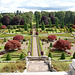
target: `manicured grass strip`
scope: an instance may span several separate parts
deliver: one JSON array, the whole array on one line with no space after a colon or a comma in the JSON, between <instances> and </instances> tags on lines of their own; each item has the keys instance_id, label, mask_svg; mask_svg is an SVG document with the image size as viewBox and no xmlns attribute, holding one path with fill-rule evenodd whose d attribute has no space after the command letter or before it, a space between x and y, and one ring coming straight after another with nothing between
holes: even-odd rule
<instances>
[{"instance_id":1,"label":"manicured grass strip","mask_svg":"<svg viewBox=\"0 0 75 75\"><path fill-rule=\"evenodd\" d=\"M1 33L0 38L5 37L12 37L17 35L15 34L2 34Z\"/></svg>"},{"instance_id":2,"label":"manicured grass strip","mask_svg":"<svg viewBox=\"0 0 75 75\"><path fill-rule=\"evenodd\" d=\"M64 33L60 34L52 34L54 35L64 37L72 37L70 33L62 34Z\"/></svg>"},{"instance_id":3,"label":"manicured grass strip","mask_svg":"<svg viewBox=\"0 0 75 75\"><path fill-rule=\"evenodd\" d=\"M31 54L33 57L33 35L32 37L32 40L31 47L32 45Z\"/></svg>"},{"instance_id":4,"label":"manicured grass strip","mask_svg":"<svg viewBox=\"0 0 75 75\"><path fill-rule=\"evenodd\" d=\"M69 63L61 62L57 61L53 61L52 59L52 64L55 70L60 71L68 71L69 69Z\"/></svg>"},{"instance_id":5,"label":"manicured grass strip","mask_svg":"<svg viewBox=\"0 0 75 75\"><path fill-rule=\"evenodd\" d=\"M38 36L36 36L37 43L38 55L41 56L40 50L39 47Z\"/></svg>"},{"instance_id":6,"label":"manicured grass strip","mask_svg":"<svg viewBox=\"0 0 75 75\"><path fill-rule=\"evenodd\" d=\"M42 51L43 49L42 45L41 40L39 40L41 48Z\"/></svg>"},{"instance_id":7,"label":"manicured grass strip","mask_svg":"<svg viewBox=\"0 0 75 75\"><path fill-rule=\"evenodd\" d=\"M29 40L28 47L28 51L30 51L30 41L32 40Z\"/></svg>"}]
</instances>

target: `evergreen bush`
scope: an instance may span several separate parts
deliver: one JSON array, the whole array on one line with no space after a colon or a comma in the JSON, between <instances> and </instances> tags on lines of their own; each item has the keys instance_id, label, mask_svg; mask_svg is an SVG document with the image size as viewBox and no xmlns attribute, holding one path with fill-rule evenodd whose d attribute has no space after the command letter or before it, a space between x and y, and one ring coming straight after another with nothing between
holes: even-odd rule
<instances>
[{"instance_id":1,"label":"evergreen bush","mask_svg":"<svg viewBox=\"0 0 75 75\"><path fill-rule=\"evenodd\" d=\"M6 60L11 60L11 56L12 55L8 54L7 53Z\"/></svg>"},{"instance_id":2,"label":"evergreen bush","mask_svg":"<svg viewBox=\"0 0 75 75\"><path fill-rule=\"evenodd\" d=\"M6 42L6 38L4 38L4 42Z\"/></svg>"},{"instance_id":3,"label":"evergreen bush","mask_svg":"<svg viewBox=\"0 0 75 75\"><path fill-rule=\"evenodd\" d=\"M50 43L50 47L53 47L52 43Z\"/></svg>"},{"instance_id":4,"label":"evergreen bush","mask_svg":"<svg viewBox=\"0 0 75 75\"><path fill-rule=\"evenodd\" d=\"M66 57L64 52L63 54L62 52L61 59L65 59Z\"/></svg>"},{"instance_id":5,"label":"evergreen bush","mask_svg":"<svg viewBox=\"0 0 75 75\"><path fill-rule=\"evenodd\" d=\"M73 57L75 60L75 53L74 51Z\"/></svg>"},{"instance_id":6,"label":"evergreen bush","mask_svg":"<svg viewBox=\"0 0 75 75\"><path fill-rule=\"evenodd\" d=\"M24 53L21 53L20 58L21 59L25 57L23 54Z\"/></svg>"},{"instance_id":7,"label":"evergreen bush","mask_svg":"<svg viewBox=\"0 0 75 75\"><path fill-rule=\"evenodd\" d=\"M48 56L48 57L52 58L52 54L50 52Z\"/></svg>"}]
</instances>

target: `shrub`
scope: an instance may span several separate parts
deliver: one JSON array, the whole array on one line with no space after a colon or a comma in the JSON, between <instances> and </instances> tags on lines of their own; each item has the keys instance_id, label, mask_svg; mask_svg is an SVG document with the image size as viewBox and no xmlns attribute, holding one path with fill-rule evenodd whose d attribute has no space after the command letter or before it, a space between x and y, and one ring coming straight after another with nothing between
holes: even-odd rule
<instances>
[{"instance_id":1,"label":"shrub","mask_svg":"<svg viewBox=\"0 0 75 75\"><path fill-rule=\"evenodd\" d=\"M20 58L21 59L25 57L23 54L24 53L21 53Z\"/></svg>"},{"instance_id":2,"label":"shrub","mask_svg":"<svg viewBox=\"0 0 75 75\"><path fill-rule=\"evenodd\" d=\"M41 51L41 55L44 55L44 53L45 52Z\"/></svg>"},{"instance_id":3,"label":"shrub","mask_svg":"<svg viewBox=\"0 0 75 75\"><path fill-rule=\"evenodd\" d=\"M69 41L60 39L59 40L55 42L53 46L54 48L62 50L71 49L71 43Z\"/></svg>"},{"instance_id":4,"label":"shrub","mask_svg":"<svg viewBox=\"0 0 75 75\"><path fill-rule=\"evenodd\" d=\"M11 32L14 33L14 31Z\"/></svg>"},{"instance_id":5,"label":"shrub","mask_svg":"<svg viewBox=\"0 0 75 75\"><path fill-rule=\"evenodd\" d=\"M4 49L8 51L11 50L20 49L21 45L20 42L19 42L16 40L8 40L8 41L5 45Z\"/></svg>"},{"instance_id":6,"label":"shrub","mask_svg":"<svg viewBox=\"0 0 75 75\"><path fill-rule=\"evenodd\" d=\"M32 33L34 32L30 31L30 35L34 34Z\"/></svg>"},{"instance_id":7,"label":"shrub","mask_svg":"<svg viewBox=\"0 0 75 75\"><path fill-rule=\"evenodd\" d=\"M28 45L28 42L26 42L26 45Z\"/></svg>"},{"instance_id":8,"label":"shrub","mask_svg":"<svg viewBox=\"0 0 75 75\"><path fill-rule=\"evenodd\" d=\"M13 41L14 40L22 41L23 40L23 36L21 35L17 35L13 37Z\"/></svg>"},{"instance_id":9,"label":"shrub","mask_svg":"<svg viewBox=\"0 0 75 75\"><path fill-rule=\"evenodd\" d=\"M6 38L4 38L4 42L6 42Z\"/></svg>"},{"instance_id":10,"label":"shrub","mask_svg":"<svg viewBox=\"0 0 75 75\"><path fill-rule=\"evenodd\" d=\"M20 43L23 44L23 41Z\"/></svg>"},{"instance_id":11,"label":"shrub","mask_svg":"<svg viewBox=\"0 0 75 75\"><path fill-rule=\"evenodd\" d=\"M11 60L11 56L12 55L8 54L7 53L6 60Z\"/></svg>"},{"instance_id":12,"label":"shrub","mask_svg":"<svg viewBox=\"0 0 75 75\"><path fill-rule=\"evenodd\" d=\"M60 38L59 37L59 39L60 39Z\"/></svg>"},{"instance_id":13,"label":"shrub","mask_svg":"<svg viewBox=\"0 0 75 75\"><path fill-rule=\"evenodd\" d=\"M8 30L9 32L10 34L10 30Z\"/></svg>"},{"instance_id":14,"label":"shrub","mask_svg":"<svg viewBox=\"0 0 75 75\"><path fill-rule=\"evenodd\" d=\"M15 26L12 28L16 29L18 27Z\"/></svg>"},{"instance_id":15,"label":"shrub","mask_svg":"<svg viewBox=\"0 0 75 75\"><path fill-rule=\"evenodd\" d=\"M50 47L53 47L52 43L50 43Z\"/></svg>"},{"instance_id":16,"label":"shrub","mask_svg":"<svg viewBox=\"0 0 75 75\"><path fill-rule=\"evenodd\" d=\"M48 43L49 43L48 39L47 42Z\"/></svg>"},{"instance_id":17,"label":"shrub","mask_svg":"<svg viewBox=\"0 0 75 75\"><path fill-rule=\"evenodd\" d=\"M31 51L29 51L27 52L30 53L31 56Z\"/></svg>"},{"instance_id":18,"label":"shrub","mask_svg":"<svg viewBox=\"0 0 75 75\"><path fill-rule=\"evenodd\" d=\"M10 28L13 30L13 27Z\"/></svg>"},{"instance_id":19,"label":"shrub","mask_svg":"<svg viewBox=\"0 0 75 75\"><path fill-rule=\"evenodd\" d=\"M38 35L38 32L36 32L36 35Z\"/></svg>"},{"instance_id":20,"label":"shrub","mask_svg":"<svg viewBox=\"0 0 75 75\"><path fill-rule=\"evenodd\" d=\"M3 24L0 28L2 29L6 29L8 28L4 25Z\"/></svg>"},{"instance_id":21,"label":"shrub","mask_svg":"<svg viewBox=\"0 0 75 75\"><path fill-rule=\"evenodd\" d=\"M26 41L26 39L23 39L23 41Z\"/></svg>"},{"instance_id":22,"label":"shrub","mask_svg":"<svg viewBox=\"0 0 75 75\"><path fill-rule=\"evenodd\" d=\"M73 57L75 60L75 53L74 51Z\"/></svg>"},{"instance_id":23,"label":"shrub","mask_svg":"<svg viewBox=\"0 0 75 75\"><path fill-rule=\"evenodd\" d=\"M50 52L48 56L48 57L52 58L52 54Z\"/></svg>"},{"instance_id":24,"label":"shrub","mask_svg":"<svg viewBox=\"0 0 75 75\"><path fill-rule=\"evenodd\" d=\"M75 25L74 25L71 27L75 29Z\"/></svg>"},{"instance_id":25,"label":"shrub","mask_svg":"<svg viewBox=\"0 0 75 75\"><path fill-rule=\"evenodd\" d=\"M44 45L43 41L42 44L43 45Z\"/></svg>"},{"instance_id":26,"label":"shrub","mask_svg":"<svg viewBox=\"0 0 75 75\"><path fill-rule=\"evenodd\" d=\"M48 40L56 40L58 38L54 35L49 35L48 38Z\"/></svg>"},{"instance_id":27,"label":"shrub","mask_svg":"<svg viewBox=\"0 0 75 75\"><path fill-rule=\"evenodd\" d=\"M63 54L62 52L61 59L65 59L66 57L64 52Z\"/></svg>"}]
</instances>

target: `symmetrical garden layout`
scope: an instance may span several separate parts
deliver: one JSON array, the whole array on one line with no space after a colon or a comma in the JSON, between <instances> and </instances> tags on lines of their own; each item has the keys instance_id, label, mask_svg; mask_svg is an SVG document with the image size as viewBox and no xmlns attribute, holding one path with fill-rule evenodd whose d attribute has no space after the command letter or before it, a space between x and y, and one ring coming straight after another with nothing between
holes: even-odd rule
<instances>
[{"instance_id":1,"label":"symmetrical garden layout","mask_svg":"<svg viewBox=\"0 0 75 75\"><path fill-rule=\"evenodd\" d=\"M47 62L46 64L45 61L40 59L41 58L38 58L43 56L52 58L52 64L50 65L53 65L53 69L55 69L55 71L68 71L69 69L69 64L70 64L73 57L75 44L73 43L75 42L71 40L74 40L74 36L70 33L67 33L63 31L62 30L61 34L59 29L55 29L57 30L57 32L55 31L53 32L49 31L45 31L49 29L50 28L47 28L43 31L41 31L41 28L38 28L38 32L37 34L37 29L33 29L32 32L30 28L29 31L24 31L24 29L22 28L17 28L15 29L11 29L13 30L8 29L1 29L0 40L0 62L1 66L0 69L1 69L0 71L3 72L15 72L13 71L17 70L21 72L23 72L27 67L28 72L43 72L41 71L45 72L49 71L50 72ZM26 64L24 63L26 62L25 57L28 57L26 56L31 56L32 62L31 60L26 68L25 69ZM33 57L35 57L35 60L33 60ZM10 30L10 32L8 31ZM71 45L70 43L71 41ZM65 45L63 45L64 43ZM62 67L63 65L63 69ZM65 43L66 41L66 44Z\"/></svg>"},{"instance_id":2,"label":"symmetrical garden layout","mask_svg":"<svg viewBox=\"0 0 75 75\"><path fill-rule=\"evenodd\" d=\"M69 71L69 64L71 64L73 58L74 60L75 58L75 25L69 25L64 24L64 20L62 18L59 22L59 25L58 22L57 16L55 19L51 14L47 14L50 16L44 16L43 17L44 13L41 13L41 17L37 11L36 13L31 15L30 12L28 13L26 13L18 16L25 18L26 19L21 19L17 17L15 17L12 19L11 20L11 24L13 25L9 25L9 23L7 21L9 21L9 20L8 16L3 16L2 19L2 23L0 23L0 71L1 73L8 72L17 72L15 71L24 72L47 72L64 71ZM17 15L16 13L15 15ZM36 24L35 22L36 20ZM4 24L6 25L3 25Z\"/></svg>"}]
</instances>

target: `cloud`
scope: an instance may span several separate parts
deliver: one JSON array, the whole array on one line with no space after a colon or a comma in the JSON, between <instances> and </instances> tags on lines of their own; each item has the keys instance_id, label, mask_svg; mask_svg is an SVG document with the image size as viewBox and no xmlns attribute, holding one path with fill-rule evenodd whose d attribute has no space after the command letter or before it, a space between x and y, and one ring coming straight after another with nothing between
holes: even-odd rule
<instances>
[{"instance_id":1,"label":"cloud","mask_svg":"<svg viewBox=\"0 0 75 75\"><path fill-rule=\"evenodd\" d=\"M34 0L7 0L3 1L5 0L0 0L0 12L13 12L17 10L21 10L22 12L29 11L34 11L32 12L36 11L40 11L44 10L49 11L63 11L68 10L75 11L75 1L73 0L65 0L67 1L63 0L54 0L56 1L52 0L36 0L38 1Z\"/></svg>"}]
</instances>

